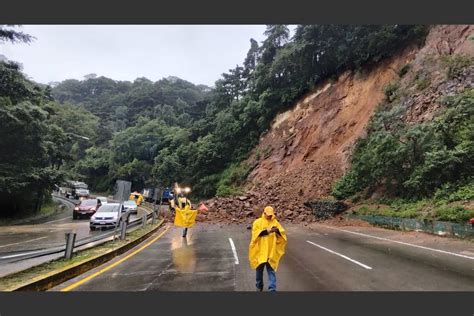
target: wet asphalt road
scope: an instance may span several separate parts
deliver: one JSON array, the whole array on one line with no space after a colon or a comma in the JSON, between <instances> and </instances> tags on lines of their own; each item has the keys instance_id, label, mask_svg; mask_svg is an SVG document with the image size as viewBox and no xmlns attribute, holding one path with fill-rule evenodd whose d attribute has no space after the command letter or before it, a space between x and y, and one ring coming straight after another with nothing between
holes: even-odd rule
<instances>
[{"instance_id":1,"label":"wet asphalt road","mask_svg":"<svg viewBox=\"0 0 474 316\"><path fill-rule=\"evenodd\" d=\"M399 232L370 227L333 227L316 224L310 227L291 225L286 227L289 240L286 253L281 262L277 275L279 291L474 291L474 243L416 233ZM128 255L143 245L93 270L52 289L56 291L72 286L72 291L255 291L255 271L250 269L247 258L250 232L244 225L225 225L197 224L189 230L187 238L180 237L182 230L169 223L158 233L164 233L160 238L132 256ZM230 237L235 246L236 254L232 251ZM128 256L124 261L114 266L110 266Z\"/></svg>"},{"instance_id":2,"label":"wet asphalt road","mask_svg":"<svg viewBox=\"0 0 474 316\"><path fill-rule=\"evenodd\" d=\"M73 204L67 203L68 207L64 211L55 215L44 222L40 223L22 225L0 226L0 257L7 256L14 254L18 254L32 250L49 248L65 244L65 233L73 231L77 233L77 239L100 234L101 230L92 231L89 227L89 217L74 220L72 217L72 210ZM148 212L144 209L139 207L138 214L131 214L131 220L132 220ZM0 264L0 273L2 268Z\"/></svg>"}]
</instances>

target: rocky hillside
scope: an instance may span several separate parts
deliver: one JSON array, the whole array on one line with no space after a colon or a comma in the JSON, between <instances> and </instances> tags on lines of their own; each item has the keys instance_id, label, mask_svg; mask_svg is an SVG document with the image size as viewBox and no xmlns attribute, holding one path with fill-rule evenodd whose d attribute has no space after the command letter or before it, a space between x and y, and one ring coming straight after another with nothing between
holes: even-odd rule
<instances>
[{"instance_id":1,"label":"rocky hillside","mask_svg":"<svg viewBox=\"0 0 474 316\"><path fill-rule=\"evenodd\" d=\"M397 55L360 72L347 72L339 76L336 80L323 83L296 103L292 109L277 116L270 130L263 136L247 162L255 166L249 176L245 189L250 193L237 198L219 198L208 201L209 213L201 215L201 220L218 219L231 220L237 222L250 221L266 203L273 205L284 220L296 222L314 220L311 210L303 205L307 201L328 196L335 181L340 178L348 167L350 157L355 141L363 135L369 120L379 104L386 98L390 98L390 87L394 85L406 95L403 101L408 110L403 119L414 124L432 118L441 105L437 101L440 96L448 95L472 86L474 75L472 66L449 78L445 76L447 66L442 57L460 54L474 56L474 41L470 39L474 32L474 26L455 25L457 26L437 26L432 28L423 47L408 47Z\"/></svg>"}]
</instances>

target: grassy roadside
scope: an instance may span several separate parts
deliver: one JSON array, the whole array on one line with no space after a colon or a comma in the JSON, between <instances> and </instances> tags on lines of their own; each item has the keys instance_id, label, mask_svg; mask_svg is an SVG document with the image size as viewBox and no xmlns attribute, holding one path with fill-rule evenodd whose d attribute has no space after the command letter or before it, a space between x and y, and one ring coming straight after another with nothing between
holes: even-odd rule
<instances>
[{"instance_id":1,"label":"grassy roadside","mask_svg":"<svg viewBox=\"0 0 474 316\"><path fill-rule=\"evenodd\" d=\"M61 202L55 202L53 199L43 204L39 213L24 215L27 217L23 217L1 218L0 221L0 226L15 225L22 224L47 218L58 213L64 210L60 208Z\"/></svg>"},{"instance_id":2,"label":"grassy roadside","mask_svg":"<svg viewBox=\"0 0 474 316\"><path fill-rule=\"evenodd\" d=\"M48 276L56 274L86 262L100 256L111 252L119 248L136 240L155 229L162 224L162 220L161 220L154 224L150 224L143 228L138 229L128 234L126 240L121 241L121 240L110 241L96 247L77 252L71 260L64 259L64 258L51 261L4 277L0 278L0 291L11 291L21 286L44 278Z\"/></svg>"},{"instance_id":3,"label":"grassy roadside","mask_svg":"<svg viewBox=\"0 0 474 316\"><path fill-rule=\"evenodd\" d=\"M356 215L376 215L392 217L434 220L439 221L443 221L459 223L466 223L470 218L474 218L474 205L473 201L459 201L451 202L443 200L427 199L414 202L401 200L383 201L385 200L373 201L367 201L359 203L352 208L352 213Z\"/></svg>"}]
</instances>

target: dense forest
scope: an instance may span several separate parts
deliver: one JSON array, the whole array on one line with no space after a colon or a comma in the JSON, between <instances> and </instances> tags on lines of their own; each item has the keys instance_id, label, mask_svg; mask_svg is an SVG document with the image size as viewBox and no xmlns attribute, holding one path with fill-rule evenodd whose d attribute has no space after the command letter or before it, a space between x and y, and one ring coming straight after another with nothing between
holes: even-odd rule
<instances>
[{"instance_id":1,"label":"dense forest","mask_svg":"<svg viewBox=\"0 0 474 316\"><path fill-rule=\"evenodd\" d=\"M132 180L134 190L148 186L167 186L176 181L192 185L195 196L204 197L236 193L236 185L246 177L251 167L239 164L245 159L260 137L269 127L276 114L289 108L296 100L323 80L334 77L343 71L360 69L391 55L410 44L423 43L428 27L409 25L359 26L337 25L302 25L297 27L293 37L285 25L268 25L262 43L251 39L247 55L241 64L223 74L213 87L199 86L172 76L153 82L145 78L138 78L132 82L115 80L90 74L82 80L67 80L47 86L27 80L19 65L12 61L0 61L0 94L1 146L10 150L0 153L0 202L2 209L14 212L37 210L54 185L65 178L82 178L96 191L111 190L116 179ZM0 41L32 41L28 35L2 27L0 31Z\"/></svg>"}]
</instances>

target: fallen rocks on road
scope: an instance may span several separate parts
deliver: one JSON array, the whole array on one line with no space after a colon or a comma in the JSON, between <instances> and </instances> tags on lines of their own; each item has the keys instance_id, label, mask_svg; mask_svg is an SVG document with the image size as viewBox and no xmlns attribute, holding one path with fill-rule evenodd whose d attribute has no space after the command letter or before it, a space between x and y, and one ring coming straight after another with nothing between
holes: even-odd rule
<instances>
[{"instance_id":1,"label":"fallen rocks on road","mask_svg":"<svg viewBox=\"0 0 474 316\"><path fill-rule=\"evenodd\" d=\"M295 223L316 221L313 211L310 207L305 206L303 202L296 199L286 199L281 197L275 197L270 194L265 194L258 192L248 192L245 196L214 198L203 203L208 207L208 211L198 213L196 220L200 222L233 223L243 223L250 224L257 218L261 216L263 209L266 205L271 205L275 209L278 220L281 222Z\"/></svg>"}]
</instances>

